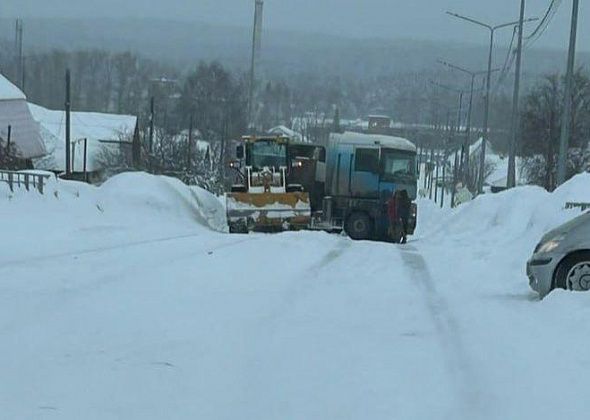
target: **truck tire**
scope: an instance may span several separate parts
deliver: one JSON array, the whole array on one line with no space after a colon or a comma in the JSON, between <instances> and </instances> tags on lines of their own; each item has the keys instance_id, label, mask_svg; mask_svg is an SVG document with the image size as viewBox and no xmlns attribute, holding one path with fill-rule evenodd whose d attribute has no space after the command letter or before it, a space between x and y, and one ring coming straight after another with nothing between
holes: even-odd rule
<instances>
[{"instance_id":1,"label":"truck tire","mask_svg":"<svg viewBox=\"0 0 590 420\"><path fill-rule=\"evenodd\" d=\"M232 234L248 234L249 232L247 225L245 223L235 222L233 223L229 223L229 233Z\"/></svg>"},{"instance_id":2,"label":"truck tire","mask_svg":"<svg viewBox=\"0 0 590 420\"><path fill-rule=\"evenodd\" d=\"M367 214L363 212L353 212L347 218L345 226L345 230L349 237L354 240L367 240L371 239L373 230L373 222Z\"/></svg>"}]
</instances>

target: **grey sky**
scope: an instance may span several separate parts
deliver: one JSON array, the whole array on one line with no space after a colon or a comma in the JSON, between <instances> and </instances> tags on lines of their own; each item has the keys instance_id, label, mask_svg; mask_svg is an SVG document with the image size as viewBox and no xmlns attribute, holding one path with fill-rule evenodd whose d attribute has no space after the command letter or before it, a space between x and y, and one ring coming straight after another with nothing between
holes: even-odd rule
<instances>
[{"instance_id":1,"label":"grey sky","mask_svg":"<svg viewBox=\"0 0 590 420\"><path fill-rule=\"evenodd\" d=\"M334 34L349 37L403 38L464 40L472 42L485 42L486 36L484 31L446 16L443 11L451 10L483 20L502 22L517 18L520 0L265 0L265 24L268 28ZM1 17L44 17L48 16L85 17L153 17L200 21L241 26L250 26L252 18L253 0L169 0L163 1L143 0L2 0L0 7ZM567 46L571 0L564 0L550 27L537 45L563 48ZM581 2L579 48L590 51L590 7ZM528 15L541 16L551 0L528 0ZM510 29L499 35L499 43L508 43L510 36Z\"/></svg>"}]
</instances>

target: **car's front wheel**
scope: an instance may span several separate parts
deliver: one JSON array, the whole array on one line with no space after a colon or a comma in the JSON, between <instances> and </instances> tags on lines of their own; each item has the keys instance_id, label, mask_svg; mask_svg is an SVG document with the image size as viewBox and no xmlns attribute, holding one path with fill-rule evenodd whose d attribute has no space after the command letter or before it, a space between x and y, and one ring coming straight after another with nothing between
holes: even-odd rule
<instances>
[{"instance_id":1,"label":"car's front wheel","mask_svg":"<svg viewBox=\"0 0 590 420\"><path fill-rule=\"evenodd\" d=\"M555 287L575 291L586 291L590 290L590 251L583 251L568 256L559 266L555 274Z\"/></svg>"}]
</instances>

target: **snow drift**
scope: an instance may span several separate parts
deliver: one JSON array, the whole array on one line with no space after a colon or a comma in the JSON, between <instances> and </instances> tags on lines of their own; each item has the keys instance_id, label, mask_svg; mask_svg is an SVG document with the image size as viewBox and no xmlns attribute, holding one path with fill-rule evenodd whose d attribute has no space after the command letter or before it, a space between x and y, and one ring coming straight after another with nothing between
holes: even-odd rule
<instances>
[{"instance_id":1,"label":"snow drift","mask_svg":"<svg viewBox=\"0 0 590 420\"><path fill-rule=\"evenodd\" d=\"M188 187L176 179L139 173L125 173L114 177L99 187L76 182L51 179L48 184L43 195L18 189L11 193L6 184L0 185L0 229L10 240L10 246L5 246L4 255L10 255L12 248L17 256L19 249L27 249L30 253L47 254L56 249L73 251L166 237L203 233L209 231L225 231L225 211L215 196L197 187Z\"/></svg>"},{"instance_id":2,"label":"snow drift","mask_svg":"<svg viewBox=\"0 0 590 420\"><path fill-rule=\"evenodd\" d=\"M446 240L460 241L475 239L479 241L492 241L496 243L509 243L515 240L538 240L542 235L556 226L580 214L579 210L565 210L565 203L570 202L590 202L590 174L582 174L575 177L552 193L539 187L531 186L518 187L501 193L482 195L471 202L454 209L441 209L431 201L423 199L420 203L419 237L438 242Z\"/></svg>"}]
</instances>

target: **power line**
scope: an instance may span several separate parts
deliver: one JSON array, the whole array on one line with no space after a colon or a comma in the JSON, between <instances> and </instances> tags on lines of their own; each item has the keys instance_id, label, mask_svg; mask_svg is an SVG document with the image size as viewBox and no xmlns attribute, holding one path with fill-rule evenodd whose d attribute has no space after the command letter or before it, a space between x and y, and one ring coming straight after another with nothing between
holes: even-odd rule
<instances>
[{"instance_id":1,"label":"power line","mask_svg":"<svg viewBox=\"0 0 590 420\"><path fill-rule=\"evenodd\" d=\"M506 78L510 72L514 63L515 55L514 44L518 27L515 27L512 36L503 67L494 89L493 95L497 95L496 94L502 84L505 82Z\"/></svg>"},{"instance_id":2,"label":"power line","mask_svg":"<svg viewBox=\"0 0 590 420\"><path fill-rule=\"evenodd\" d=\"M533 31L531 34L525 37L526 42L524 48L528 48L535 42L543 35L556 14L559 7L562 3L563 0L552 0L539 24Z\"/></svg>"},{"instance_id":3,"label":"power line","mask_svg":"<svg viewBox=\"0 0 590 420\"><path fill-rule=\"evenodd\" d=\"M555 16L560 5L562 4L563 0L552 0L542 18L536 28L528 36L524 37L525 43L522 49L526 49L532 46L545 32ZM518 27L515 26L508 50L502 72L499 77L494 90L494 96L505 81L511 71L515 61L516 56L516 52L514 49L514 43Z\"/></svg>"}]
</instances>

